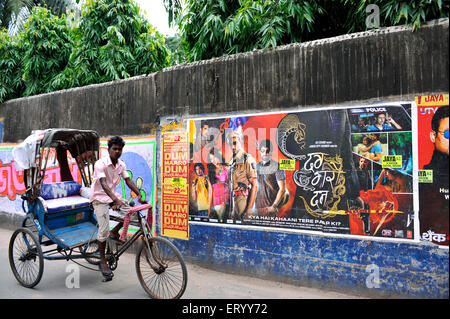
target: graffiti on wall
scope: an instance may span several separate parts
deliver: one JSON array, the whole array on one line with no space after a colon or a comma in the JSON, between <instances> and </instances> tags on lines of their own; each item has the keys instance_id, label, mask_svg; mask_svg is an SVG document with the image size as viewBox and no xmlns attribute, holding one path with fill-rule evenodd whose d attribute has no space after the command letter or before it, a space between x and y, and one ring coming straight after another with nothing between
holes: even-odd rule
<instances>
[{"instance_id":1,"label":"graffiti on wall","mask_svg":"<svg viewBox=\"0 0 450 319\"><path fill-rule=\"evenodd\" d=\"M145 199L150 203L155 204L156 196L156 180L154 180L156 164L155 154L156 150L155 136L145 136L143 137L130 137L124 138L126 144L121 158L125 163L130 176ZM20 196L25 190L23 171L17 171L15 165L11 152L15 144L0 144L0 198L1 212L13 214L18 213L22 213L22 200ZM51 150L48 158L48 163L44 179L44 183L52 183L61 181L59 166L54 150ZM118 180L116 189L126 200L131 201L137 197L126 185L123 180ZM81 177L76 163L68 152L68 158L69 168L75 181L81 182ZM102 139L100 156L107 154L107 140Z\"/></svg>"},{"instance_id":2,"label":"graffiti on wall","mask_svg":"<svg viewBox=\"0 0 450 319\"><path fill-rule=\"evenodd\" d=\"M19 195L25 192L24 180L23 171L16 171L15 166L13 161L4 165L0 159L0 196L3 197L7 196L8 200L15 200L17 195Z\"/></svg>"},{"instance_id":3,"label":"graffiti on wall","mask_svg":"<svg viewBox=\"0 0 450 319\"><path fill-rule=\"evenodd\" d=\"M17 195L19 195L25 192L24 178L24 174L23 170L16 170L16 167L14 161L9 162L11 163L3 164L0 159L0 197L7 196L11 200L15 200ZM45 177L43 183L53 183L61 181L59 166L54 166L46 169ZM71 162L69 165L69 168L75 181L80 182L81 177L80 177L78 172L78 168L75 162Z\"/></svg>"}]
</instances>

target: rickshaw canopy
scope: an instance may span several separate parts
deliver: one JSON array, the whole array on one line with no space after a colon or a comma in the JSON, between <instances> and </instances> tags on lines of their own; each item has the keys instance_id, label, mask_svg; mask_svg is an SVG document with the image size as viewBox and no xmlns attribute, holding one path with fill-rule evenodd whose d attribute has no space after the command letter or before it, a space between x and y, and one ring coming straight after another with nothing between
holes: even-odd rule
<instances>
[{"instance_id":1,"label":"rickshaw canopy","mask_svg":"<svg viewBox=\"0 0 450 319\"><path fill-rule=\"evenodd\" d=\"M12 153L18 169L28 169L36 166L36 158L40 158L40 148L52 148L62 150L69 150L73 158L75 158L88 151L99 152L99 141L100 137L96 131L61 128L52 128L50 129L33 131L25 140L14 148Z\"/></svg>"},{"instance_id":2,"label":"rickshaw canopy","mask_svg":"<svg viewBox=\"0 0 450 319\"><path fill-rule=\"evenodd\" d=\"M81 145L85 144L88 149L86 150L98 151L99 141L99 136L96 131L88 130L84 130L61 128L56 129L49 129L45 130L41 143L41 147L48 147L55 148L62 147L67 149L71 149L76 143ZM80 155L75 153L73 156Z\"/></svg>"},{"instance_id":3,"label":"rickshaw canopy","mask_svg":"<svg viewBox=\"0 0 450 319\"><path fill-rule=\"evenodd\" d=\"M48 159L50 153L49 149L56 149L56 158L59 164L61 181L69 181L73 180L68 163L68 152L76 162L81 175L82 183L86 186L90 186L92 181L93 167L99 156L100 135L95 131L63 128L52 128L50 129L33 131L31 135L13 149L12 154L16 163L16 169L25 171L24 181L27 189L27 193L31 192L34 194L32 198L39 196L41 185L44 177Z\"/></svg>"}]
</instances>

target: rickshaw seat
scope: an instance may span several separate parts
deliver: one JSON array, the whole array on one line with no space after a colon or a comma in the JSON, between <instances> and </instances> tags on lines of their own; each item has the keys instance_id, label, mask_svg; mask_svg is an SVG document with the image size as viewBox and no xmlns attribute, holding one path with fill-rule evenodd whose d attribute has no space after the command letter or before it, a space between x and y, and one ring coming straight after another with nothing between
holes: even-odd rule
<instances>
[{"instance_id":1,"label":"rickshaw seat","mask_svg":"<svg viewBox=\"0 0 450 319\"><path fill-rule=\"evenodd\" d=\"M40 195L44 200L44 204L47 210L47 214L57 213L63 211L79 208L88 207L89 205L89 199L84 197L80 196L81 185L76 182L70 181L62 182L47 184L43 184Z\"/></svg>"},{"instance_id":2,"label":"rickshaw seat","mask_svg":"<svg viewBox=\"0 0 450 319\"><path fill-rule=\"evenodd\" d=\"M86 242L92 238L95 238L97 229L97 222L90 207L89 199L79 195L85 193L80 191L82 186L75 182L67 182L43 184L41 189L40 198L44 208L45 218L45 224L50 236L53 236L53 240L63 247L73 247Z\"/></svg>"},{"instance_id":3,"label":"rickshaw seat","mask_svg":"<svg viewBox=\"0 0 450 319\"><path fill-rule=\"evenodd\" d=\"M76 195L74 196L70 196L68 197L55 199L45 200L45 205L47 209L47 214L57 213L61 211L69 210L79 208L88 207L89 205L89 199L85 198L81 196Z\"/></svg>"}]
</instances>

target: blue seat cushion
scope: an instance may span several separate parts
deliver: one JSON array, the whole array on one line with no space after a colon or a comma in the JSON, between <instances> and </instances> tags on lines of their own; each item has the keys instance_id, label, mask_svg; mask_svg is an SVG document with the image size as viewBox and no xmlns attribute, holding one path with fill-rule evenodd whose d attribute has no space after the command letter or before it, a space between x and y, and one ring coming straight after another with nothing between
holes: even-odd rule
<instances>
[{"instance_id":1,"label":"blue seat cushion","mask_svg":"<svg viewBox=\"0 0 450 319\"><path fill-rule=\"evenodd\" d=\"M78 195L73 195L75 196L71 196L63 198L51 199L45 200L44 206L47 208L47 212L50 214L72 209L87 207L89 206L89 199Z\"/></svg>"},{"instance_id":2,"label":"blue seat cushion","mask_svg":"<svg viewBox=\"0 0 450 319\"><path fill-rule=\"evenodd\" d=\"M67 181L63 182L60 182L48 184L43 184L41 190L40 195L43 199L48 200L66 197L77 195L81 195L80 194L81 185L76 182L72 181Z\"/></svg>"}]
</instances>

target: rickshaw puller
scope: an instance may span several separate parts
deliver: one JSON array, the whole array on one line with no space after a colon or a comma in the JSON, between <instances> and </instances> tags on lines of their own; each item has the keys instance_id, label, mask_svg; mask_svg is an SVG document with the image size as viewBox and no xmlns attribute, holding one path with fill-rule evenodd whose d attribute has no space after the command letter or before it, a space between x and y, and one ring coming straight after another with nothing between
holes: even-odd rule
<instances>
[{"instance_id":1,"label":"rickshaw puller","mask_svg":"<svg viewBox=\"0 0 450 319\"><path fill-rule=\"evenodd\" d=\"M99 226L97 239L99 248L100 258L99 268L105 278L112 278L113 274L109 268L105 257L106 241L109 236L115 238L119 237L118 232L124 223L119 222L110 233L109 228L109 210L111 207L115 210L125 211L130 207L120 194L115 191L116 186L115 182L121 177L123 178L129 188L136 194L140 203L147 203L142 200L142 196L135 184L130 178L127 172L125 163L120 158L125 142L121 137L115 136L108 140L108 151L109 155L100 159L95 163L94 170L93 181L91 189L90 201L93 205Z\"/></svg>"}]
</instances>

